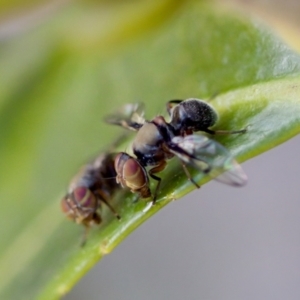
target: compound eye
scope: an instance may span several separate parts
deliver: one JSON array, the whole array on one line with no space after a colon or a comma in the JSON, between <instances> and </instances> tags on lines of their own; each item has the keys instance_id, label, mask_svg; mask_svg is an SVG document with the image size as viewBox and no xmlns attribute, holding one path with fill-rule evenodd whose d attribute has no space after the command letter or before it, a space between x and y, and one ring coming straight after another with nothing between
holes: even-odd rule
<instances>
[{"instance_id":1,"label":"compound eye","mask_svg":"<svg viewBox=\"0 0 300 300\"><path fill-rule=\"evenodd\" d=\"M137 160L133 158L127 154L122 152L116 156L115 163L115 167L117 174L117 182L121 183L123 187L128 187L128 188L133 190L137 190L143 187L147 184L147 177L144 169Z\"/></svg>"},{"instance_id":2,"label":"compound eye","mask_svg":"<svg viewBox=\"0 0 300 300\"><path fill-rule=\"evenodd\" d=\"M97 209L97 200L95 196L88 188L84 187L78 187L74 189L73 193L73 197L75 201L77 206L84 208Z\"/></svg>"},{"instance_id":3,"label":"compound eye","mask_svg":"<svg viewBox=\"0 0 300 300\"><path fill-rule=\"evenodd\" d=\"M114 168L115 166L116 173L119 173L119 169L121 168L122 161L122 157L123 153L122 152L120 153L117 155L116 155L114 163Z\"/></svg>"},{"instance_id":4,"label":"compound eye","mask_svg":"<svg viewBox=\"0 0 300 300\"><path fill-rule=\"evenodd\" d=\"M126 163L131 157L127 154L123 152L121 152L115 157L114 168L115 166L115 171L117 174L117 175L116 179L117 183L121 183L124 187L124 183L123 172L124 166Z\"/></svg>"},{"instance_id":5,"label":"compound eye","mask_svg":"<svg viewBox=\"0 0 300 300\"><path fill-rule=\"evenodd\" d=\"M145 185L146 181L145 178L144 170L140 164L135 160L135 159L131 158L125 163L123 170L123 176L127 183L127 185L133 188L139 188Z\"/></svg>"},{"instance_id":6,"label":"compound eye","mask_svg":"<svg viewBox=\"0 0 300 300\"><path fill-rule=\"evenodd\" d=\"M72 199L69 198L69 195L66 195L61 201L61 209L64 214L69 218L74 220L76 218L76 214L74 210L72 208Z\"/></svg>"},{"instance_id":7,"label":"compound eye","mask_svg":"<svg viewBox=\"0 0 300 300\"><path fill-rule=\"evenodd\" d=\"M91 219L98 207L98 203L97 199L93 193L89 189L85 187L78 187L73 190L73 192L62 199L61 206L62 210L68 218L72 219L78 223L83 223L87 219Z\"/></svg>"}]
</instances>

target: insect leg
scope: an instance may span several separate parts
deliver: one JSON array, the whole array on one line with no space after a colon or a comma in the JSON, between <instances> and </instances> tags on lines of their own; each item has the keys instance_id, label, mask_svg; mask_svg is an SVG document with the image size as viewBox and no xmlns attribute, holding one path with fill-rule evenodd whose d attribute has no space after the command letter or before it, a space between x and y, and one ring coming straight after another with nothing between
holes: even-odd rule
<instances>
[{"instance_id":1,"label":"insect leg","mask_svg":"<svg viewBox=\"0 0 300 300\"><path fill-rule=\"evenodd\" d=\"M109 202L103 199L100 200L105 203L117 219L120 220L121 218L121 217L117 212L109 203Z\"/></svg>"},{"instance_id":2,"label":"insect leg","mask_svg":"<svg viewBox=\"0 0 300 300\"><path fill-rule=\"evenodd\" d=\"M90 220L82 223L84 226L85 227L82 238L80 245L82 248L86 243L87 239L91 225L90 221L91 221L96 224L100 224L102 220L101 219L100 215L96 212L95 212Z\"/></svg>"},{"instance_id":3,"label":"insect leg","mask_svg":"<svg viewBox=\"0 0 300 300\"><path fill-rule=\"evenodd\" d=\"M181 162L182 166L185 173L189 181L193 183L196 187L197 188L199 189L200 187L194 180L191 175L187 168L185 163L182 161Z\"/></svg>"},{"instance_id":4,"label":"insect leg","mask_svg":"<svg viewBox=\"0 0 300 300\"><path fill-rule=\"evenodd\" d=\"M113 207L114 206L111 206L109 202L106 198L107 198L104 193L100 190L98 190L94 193L97 195L98 200L104 203L111 211L118 220L122 219L121 218L121 217Z\"/></svg>"},{"instance_id":5,"label":"insect leg","mask_svg":"<svg viewBox=\"0 0 300 300\"><path fill-rule=\"evenodd\" d=\"M149 173L150 177L157 181L157 183L153 197L152 201L152 205L155 205L156 200L158 191L159 191L160 186L161 182L162 179L159 177L153 174L153 173L157 173L161 171L165 168L166 164L167 164L166 161L162 161L160 164L149 170Z\"/></svg>"}]
</instances>

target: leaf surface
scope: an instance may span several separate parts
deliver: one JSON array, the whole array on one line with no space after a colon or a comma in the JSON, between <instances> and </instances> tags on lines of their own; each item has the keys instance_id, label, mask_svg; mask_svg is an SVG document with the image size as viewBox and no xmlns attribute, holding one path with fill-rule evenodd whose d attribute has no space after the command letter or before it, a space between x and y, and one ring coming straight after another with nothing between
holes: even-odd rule
<instances>
[{"instance_id":1,"label":"leaf surface","mask_svg":"<svg viewBox=\"0 0 300 300\"><path fill-rule=\"evenodd\" d=\"M163 1L159 6L143 0L138 6L134 0L128 7L117 2L106 10L92 2L71 4L41 26L22 36L2 42L0 49L0 66L2 73L0 84L0 124L1 186L0 295L0 299L57 299L64 294L105 254L109 253L134 229L169 202L183 196L194 188L187 180L177 161L173 159L162 175L163 181L157 205L151 208L144 202L133 203L134 195L121 193L112 202L122 217L121 221L116 221L109 211L103 210L104 220L102 225L92 230L85 248L78 247L83 229L66 220L60 211L59 200L64 194L69 180L85 162L108 146L122 130L102 123L103 117L125 103L143 101L146 105L146 117L150 118L157 114L165 114L165 103L171 99L199 98L208 99L215 95L211 102L219 114L218 129L239 129L247 127L247 133L241 135L217 136L217 140L231 151L241 163L271 148L300 133L300 57L262 24L199 2ZM201 181L203 176L193 170L194 179ZM129 147L127 142L121 147L122 151Z\"/></svg>"}]
</instances>

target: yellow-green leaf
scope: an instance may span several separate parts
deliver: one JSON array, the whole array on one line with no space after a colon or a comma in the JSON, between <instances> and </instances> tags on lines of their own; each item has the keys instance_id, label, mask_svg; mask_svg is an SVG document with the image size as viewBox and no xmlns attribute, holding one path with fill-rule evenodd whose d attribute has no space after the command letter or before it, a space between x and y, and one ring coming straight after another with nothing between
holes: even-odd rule
<instances>
[{"instance_id":1,"label":"yellow-green leaf","mask_svg":"<svg viewBox=\"0 0 300 300\"><path fill-rule=\"evenodd\" d=\"M56 299L63 295L105 254L109 253L116 246L134 229L170 201L183 196L193 188L176 162L172 161L161 177L172 179L163 181L157 205L148 210L145 202L132 203L133 195L115 197L113 204L123 217L119 223L108 211L103 211L105 222L98 228L93 229L84 248L79 247L82 229L64 218L59 207L59 199L64 194L69 180L81 165L107 146L119 133L121 129L110 127L102 122L103 116L124 103L142 101L146 103L146 115L149 119L158 113L165 113L165 104L169 99L194 97L207 99L218 94L211 102L221 116L216 128L229 129L248 128L247 134L215 137L242 161L255 156L285 141L298 133L300 129L300 57L262 24L202 3L166 0L158 4L148 1L106 4L98 4L92 1L74 3L65 7L46 22L30 32L1 41L0 49L0 121L1 213L0 268L2 272L0 280L0 299ZM201 181L202 175L192 172L196 179Z\"/></svg>"}]
</instances>

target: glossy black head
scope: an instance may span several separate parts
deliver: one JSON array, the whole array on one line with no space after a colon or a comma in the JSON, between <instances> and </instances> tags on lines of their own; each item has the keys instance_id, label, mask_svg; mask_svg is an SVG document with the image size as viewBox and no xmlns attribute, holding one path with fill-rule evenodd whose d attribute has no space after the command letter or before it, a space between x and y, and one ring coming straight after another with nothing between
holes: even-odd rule
<instances>
[{"instance_id":1,"label":"glossy black head","mask_svg":"<svg viewBox=\"0 0 300 300\"><path fill-rule=\"evenodd\" d=\"M177 100L174 102L170 101L168 104L168 108L171 114L171 121L170 123L176 131L191 133L197 131L205 131L216 123L218 117L215 111L210 105L203 101L195 98L191 98L181 102ZM173 108L172 103L177 103Z\"/></svg>"}]
</instances>

